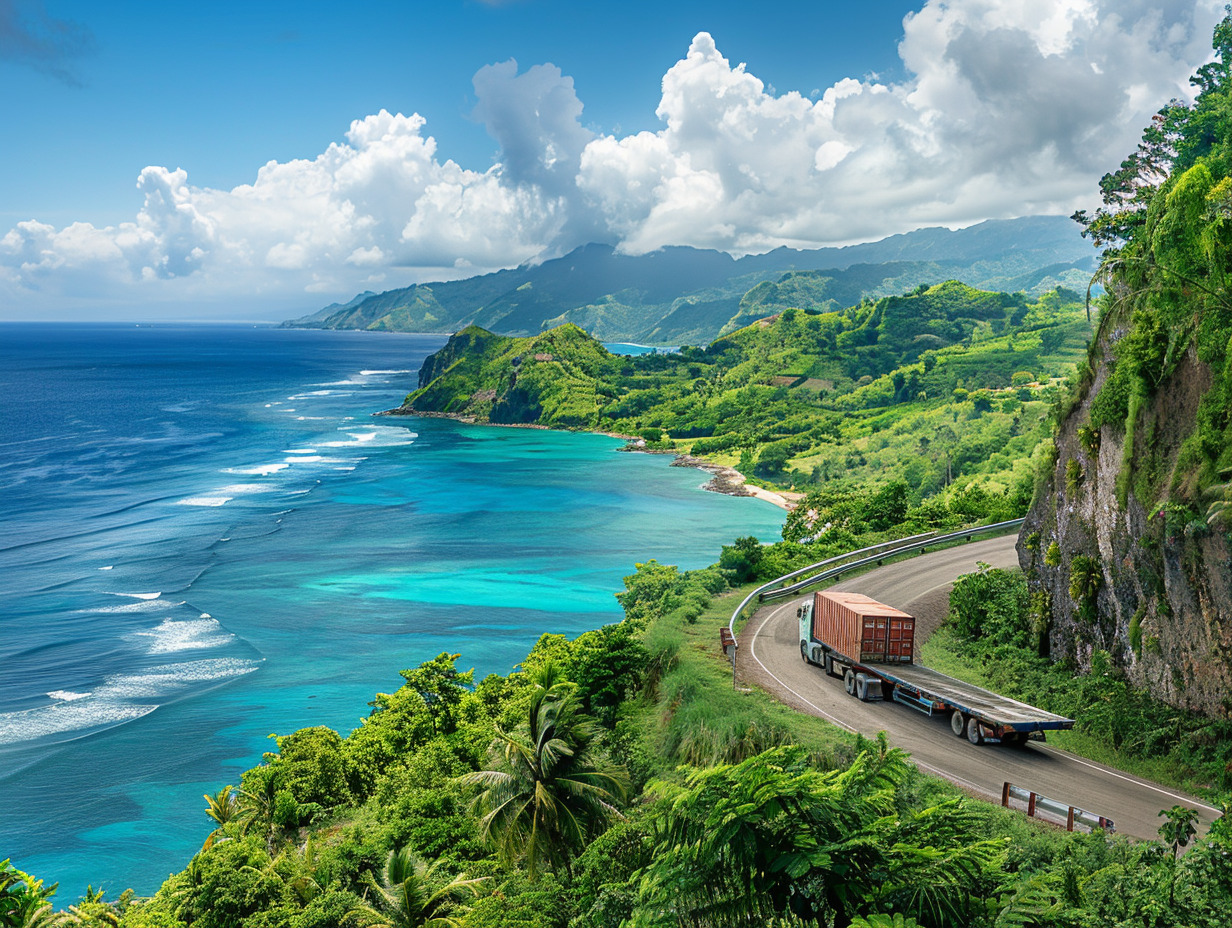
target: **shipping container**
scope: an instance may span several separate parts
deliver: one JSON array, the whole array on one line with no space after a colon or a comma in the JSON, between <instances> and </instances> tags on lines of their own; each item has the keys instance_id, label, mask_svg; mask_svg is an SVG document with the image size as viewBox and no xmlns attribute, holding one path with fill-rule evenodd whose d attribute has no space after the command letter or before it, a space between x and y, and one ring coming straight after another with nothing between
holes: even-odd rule
<instances>
[{"instance_id":1,"label":"shipping container","mask_svg":"<svg viewBox=\"0 0 1232 928\"><path fill-rule=\"evenodd\" d=\"M860 594L826 591L815 593L813 601L813 637L817 640L827 642L834 651L856 662L882 662L909 663L913 661L914 617Z\"/></svg>"}]
</instances>

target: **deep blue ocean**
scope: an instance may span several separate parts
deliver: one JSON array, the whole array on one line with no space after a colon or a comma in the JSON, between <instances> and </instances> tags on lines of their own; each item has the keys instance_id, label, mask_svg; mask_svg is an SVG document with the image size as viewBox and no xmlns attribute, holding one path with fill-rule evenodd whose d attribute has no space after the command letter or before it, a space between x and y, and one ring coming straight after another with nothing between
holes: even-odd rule
<instances>
[{"instance_id":1,"label":"deep blue ocean","mask_svg":"<svg viewBox=\"0 0 1232 928\"><path fill-rule=\"evenodd\" d=\"M0 324L0 857L61 886L58 904L73 902L88 885L148 893L187 862L211 829L202 794L234 782L273 745L268 736L323 723L346 733L357 725L374 693L400 686L398 671L449 650L478 675L509 672L543 632L577 633L621 618L615 594L635 563L653 558L689 569L715 562L721 545L741 535L776 538L783 513L762 501L701 492L706 474L670 466L666 456L617 453L623 442L603 436L463 425L440 419L372 418L415 388L417 367L444 337L292 330L255 327Z\"/></svg>"}]
</instances>

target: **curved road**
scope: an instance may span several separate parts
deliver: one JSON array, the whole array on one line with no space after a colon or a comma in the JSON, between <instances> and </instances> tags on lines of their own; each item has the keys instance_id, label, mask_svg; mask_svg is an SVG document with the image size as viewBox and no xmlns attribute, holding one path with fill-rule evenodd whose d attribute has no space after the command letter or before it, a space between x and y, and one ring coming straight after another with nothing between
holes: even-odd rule
<instances>
[{"instance_id":1,"label":"curved road","mask_svg":"<svg viewBox=\"0 0 1232 928\"><path fill-rule=\"evenodd\" d=\"M999 802L1004 781L1112 819L1118 832L1149 840L1158 837L1159 811L1179 803L1198 810L1204 827L1218 816L1218 810L1190 796L1036 742L1019 749L996 745L975 746L951 733L948 717L929 717L898 703L862 703L846 694L841 680L827 677L820 668L805 664L800 657L796 610L799 600L795 598L760 608L738 636L737 673L742 682L758 684L789 705L870 737L885 729L892 743L910 752L918 767L950 780L974 794ZM915 615L926 628L944 614L951 584L958 575L974 571L979 560L1000 568L1018 565L1012 536L975 542L889 565L831 587L836 590L859 592Z\"/></svg>"}]
</instances>

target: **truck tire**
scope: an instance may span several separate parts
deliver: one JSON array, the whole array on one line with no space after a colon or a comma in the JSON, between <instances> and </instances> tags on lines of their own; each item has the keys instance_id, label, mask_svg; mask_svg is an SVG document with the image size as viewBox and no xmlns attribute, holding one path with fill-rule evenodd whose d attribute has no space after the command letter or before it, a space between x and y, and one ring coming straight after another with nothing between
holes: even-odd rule
<instances>
[{"instance_id":1,"label":"truck tire","mask_svg":"<svg viewBox=\"0 0 1232 928\"><path fill-rule=\"evenodd\" d=\"M984 739L979 721L970 718L967 723L967 740L974 745L979 745L983 743Z\"/></svg>"},{"instance_id":2,"label":"truck tire","mask_svg":"<svg viewBox=\"0 0 1232 928\"><path fill-rule=\"evenodd\" d=\"M806 641L802 640L800 644L800 650L801 656L805 663L810 663L808 655L808 645Z\"/></svg>"},{"instance_id":3,"label":"truck tire","mask_svg":"<svg viewBox=\"0 0 1232 928\"><path fill-rule=\"evenodd\" d=\"M953 733L958 737L962 737L966 735L967 727L967 718L961 711L956 709L952 713L950 722Z\"/></svg>"},{"instance_id":4,"label":"truck tire","mask_svg":"<svg viewBox=\"0 0 1232 928\"><path fill-rule=\"evenodd\" d=\"M867 676L862 673L858 673L855 678L855 691L856 698L863 702L867 701L868 693L868 686L869 682Z\"/></svg>"},{"instance_id":5,"label":"truck tire","mask_svg":"<svg viewBox=\"0 0 1232 928\"><path fill-rule=\"evenodd\" d=\"M851 669L847 669L844 675L844 683L845 689L848 695L855 695L856 687L856 675Z\"/></svg>"}]
</instances>

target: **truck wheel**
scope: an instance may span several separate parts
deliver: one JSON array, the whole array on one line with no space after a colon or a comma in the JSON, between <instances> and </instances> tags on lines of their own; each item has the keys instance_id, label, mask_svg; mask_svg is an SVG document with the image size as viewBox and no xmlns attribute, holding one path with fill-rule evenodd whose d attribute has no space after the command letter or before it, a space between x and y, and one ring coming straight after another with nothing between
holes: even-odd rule
<instances>
[{"instance_id":1,"label":"truck wheel","mask_svg":"<svg viewBox=\"0 0 1232 928\"><path fill-rule=\"evenodd\" d=\"M979 722L974 719L969 719L967 723L967 740L974 745L979 745L983 743L984 739Z\"/></svg>"},{"instance_id":2,"label":"truck wheel","mask_svg":"<svg viewBox=\"0 0 1232 928\"><path fill-rule=\"evenodd\" d=\"M844 675L844 683L845 689L848 695L855 695L856 685L856 675L851 669L847 669Z\"/></svg>"},{"instance_id":3,"label":"truck wheel","mask_svg":"<svg viewBox=\"0 0 1232 928\"><path fill-rule=\"evenodd\" d=\"M967 719L960 710L954 710L951 717L951 728L954 734L959 737L963 737L966 733L967 725Z\"/></svg>"},{"instance_id":4,"label":"truck wheel","mask_svg":"<svg viewBox=\"0 0 1232 928\"><path fill-rule=\"evenodd\" d=\"M863 702L867 701L868 691L868 679L865 674L861 673L856 675L855 680L856 698Z\"/></svg>"},{"instance_id":5,"label":"truck wheel","mask_svg":"<svg viewBox=\"0 0 1232 928\"><path fill-rule=\"evenodd\" d=\"M800 644L800 650L801 656L805 663L809 663L807 641L802 640Z\"/></svg>"}]
</instances>

